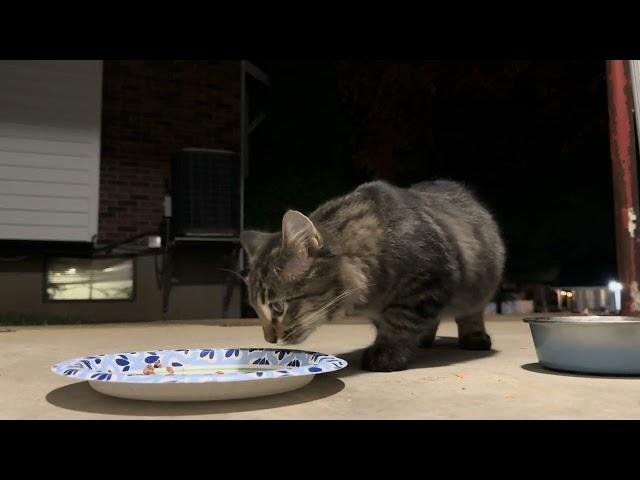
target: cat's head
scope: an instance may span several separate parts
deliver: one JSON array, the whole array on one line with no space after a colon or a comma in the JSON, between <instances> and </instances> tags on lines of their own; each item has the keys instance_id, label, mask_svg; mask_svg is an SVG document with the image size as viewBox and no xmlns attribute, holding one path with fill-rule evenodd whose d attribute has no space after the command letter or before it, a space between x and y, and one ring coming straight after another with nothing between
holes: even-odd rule
<instances>
[{"instance_id":1,"label":"cat's head","mask_svg":"<svg viewBox=\"0 0 640 480\"><path fill-rule=\"evenodd\" d=\"M317 326L328 318L331 311L339 305L330 302L339 295L341 288L338 271L338 259L327 250L322 236L310 219L299 212L291 210L283 216L281 232L271 233L252 231L245 231L242 236L242 244L249 258L249 272L247 280L249 301L261 320L265 339L272 343L292 344L304 341Z\"/></svg>"}]
</instances>

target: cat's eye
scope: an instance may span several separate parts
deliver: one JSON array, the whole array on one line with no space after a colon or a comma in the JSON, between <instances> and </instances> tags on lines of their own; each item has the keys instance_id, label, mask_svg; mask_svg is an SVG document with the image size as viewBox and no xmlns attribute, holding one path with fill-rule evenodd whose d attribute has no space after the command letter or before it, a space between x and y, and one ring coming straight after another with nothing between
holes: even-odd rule
<instances>
[{"instance_id":1,"label":"cat's eye","mask_svg":"<svg viewBox=\"0 0 640 480\"><path fill-rule=\"evenodd\" d=\"M284 309L285 305L284 306L284 301L280 300L275 302L270 303L270 308L274 314L278 315L282 315L284 313Z\"/></svg>"}]
</instances>

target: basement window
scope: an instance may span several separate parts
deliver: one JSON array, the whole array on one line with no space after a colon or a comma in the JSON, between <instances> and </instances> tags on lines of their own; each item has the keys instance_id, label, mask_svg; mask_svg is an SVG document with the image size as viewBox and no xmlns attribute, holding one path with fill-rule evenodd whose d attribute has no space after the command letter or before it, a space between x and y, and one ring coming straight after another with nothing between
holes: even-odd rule
<instances>
[{"instance_id":1,"label":"basement window","mask_svg":"<svg viewBox=\"0 0 640 480\"><path fill-rule=\"evenodd\" d=\"M134 300L135 288L134 290L135 264L133 258L89 258L49 257L46 263L46 281L45 300L50 301L130 301Z\"/></svg>"}]
</instances>

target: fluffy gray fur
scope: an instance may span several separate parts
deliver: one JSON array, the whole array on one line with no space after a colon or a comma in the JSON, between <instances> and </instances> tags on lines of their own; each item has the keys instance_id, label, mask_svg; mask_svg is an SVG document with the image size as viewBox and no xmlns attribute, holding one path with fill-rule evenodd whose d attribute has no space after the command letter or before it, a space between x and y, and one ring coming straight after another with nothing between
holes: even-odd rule
<instances>
[{"instance_id":1,"label":"fluffy gray fur","mask_svg":"<svg viewBox=\"0 0 640 480\"><path fill-rule=\"evenodd\" d=\"M362 185L350 194L328 201L308 216L292 210L284 214L281 232L271 233L244 231L242 241L249 258L248 290L250 303L261 318L265 339L271 343L292 344L302 342L320 324L341 315L364 315L371 319L377 330L375 342L363 353L362 368L374 371L393 371L406 369L417 347L430 345L435 336L439 321L444 316L454 316L457 320L460 346L466 349L489 350L492 343L484 328L483 311L494 295L501 280L505 258L505 249L498 228L492 216L464 186L450 181L423 182L406 189L377 181Z\"/></svg>"}]
</instances>

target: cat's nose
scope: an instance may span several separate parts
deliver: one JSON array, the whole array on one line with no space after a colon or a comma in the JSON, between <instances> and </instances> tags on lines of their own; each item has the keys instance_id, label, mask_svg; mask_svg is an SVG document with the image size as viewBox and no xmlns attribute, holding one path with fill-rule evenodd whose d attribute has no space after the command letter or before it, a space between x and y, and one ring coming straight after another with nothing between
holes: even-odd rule
<instances>
[{"instance_id":1,"label":"cat's nose","mask_svg":"<svg viewBox=\"0 0 640 480\"><path fill-rule=\"evenodd\" d=\"M278 339L276 332L272 328L271 330L267 330L265 329L264 333L264 337L267 342L272 343L277 343Z\"/></svg>"},{"instance_id":2,"label":"cat's nose","mask_svg":"<svg viewBox=\"0 0 640 480\"><path fill-rule=\"evenodd\" d=\"M270 321L263 319L262 325L264 337L267 342L272 343L276 343L277 341L277 333Z\"/></svg>"}]
</instances>

